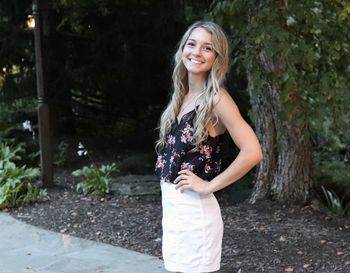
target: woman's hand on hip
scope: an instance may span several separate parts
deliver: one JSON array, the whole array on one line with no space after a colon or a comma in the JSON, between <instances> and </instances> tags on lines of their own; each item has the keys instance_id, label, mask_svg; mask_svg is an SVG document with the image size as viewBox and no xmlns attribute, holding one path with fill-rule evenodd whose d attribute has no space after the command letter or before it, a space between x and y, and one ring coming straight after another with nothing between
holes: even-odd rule
<instances>
[{"instance_id":1,"label":"woman's hand on hip","mask_svg":"<svg viewBox=\"0 0 350 273\"><path fill-rule=\"evenodd\" d=\"M182 171L178 172L179 176L176 178L174 182L176 185L175 189L179 189L182 193L185 189L189 189L193 191L197 192L201 194L207 194L211 193L210 186L209 182L202 179L192 172L193 171L187 170L180 170Z\"/></svg>"}]
</instances>

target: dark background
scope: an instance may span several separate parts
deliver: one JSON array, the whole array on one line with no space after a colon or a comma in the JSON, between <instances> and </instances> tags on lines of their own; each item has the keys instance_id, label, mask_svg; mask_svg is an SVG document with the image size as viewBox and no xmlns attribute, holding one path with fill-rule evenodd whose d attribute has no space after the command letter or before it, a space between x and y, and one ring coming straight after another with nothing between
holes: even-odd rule
<instances>
[{"instance_id":1,"label":"dark background","mask_svg":"<svg viewBox=\"0 0 350 273\"><path fill-rule=\"evenodd\" d=\"M51 109L51 129L56 143L64 136L86 137L104 139L110 139L109 144L118 144L135 151L152 151L157 136L156 129L161 112L167 103L171 89L172 60L177 44L187 27L195 21L203 19L212 1L98 1L89 0L85 1L50 1L43 12L45 65L48 99ZM36 98L35 76L34 35L26 26L26 18L31 12L31 1L1 1L2 30L0 58L2 67L8 67L7 73L3 75L3 82L1 100L9 101L21 98ZM244 115L247 111L248 101L246 94L241 91L245 89L245 80L231 74L228 78L227 84ZM21 72L16 74L8 73L14 65ZM35 124L35 112L32 117Z\"/></svg>"}]
</instances>

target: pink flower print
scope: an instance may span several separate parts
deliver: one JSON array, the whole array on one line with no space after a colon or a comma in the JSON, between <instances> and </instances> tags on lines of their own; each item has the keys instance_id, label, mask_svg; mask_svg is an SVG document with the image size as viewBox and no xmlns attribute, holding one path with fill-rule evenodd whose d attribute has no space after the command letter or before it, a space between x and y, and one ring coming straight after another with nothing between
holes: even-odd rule
<instances>
[{"instance_id":1,"label":"pink flower print","mask_svg":"<svg viewBox=\"0 0 350 273\"><path fill-rule=\"evenodd\" d=\"M186 122L186 127L182 130L180 131L182 132L181 137L181 142L186 143L192 142L193 138L193 129L190 124Z\"/></svg>"},{"instance_id":2,"label":"pink flower print","mask_svg":"<svg viewBox=\"0 0 350 273\"><path fill-rule=\"evenodd\" d=\"M172 145L176 144L175 143L175 136L171 135L168 135L167 138L167 144Z\"/></svg>"},{"instance_id":3,"label":"pink flower print","mask_svg":"<svg viewBox=\"0 0 350 273\"><path fill-rule=\"evenodd\" d=\"M200 148L200 153L204 155L206 159L210 159L211 158L212 148L211 146L207 145L202 145Z\"/></svg>"},{"instance_id":4,"label":"pink flower print","mask_svg":"<svg viewBox=\"0 0 350 273\"><path fill-rule=\"evenodd\" d=\"M181 167L181 170L187 169L188 170L193 171L193 169L194 165L187 162L184 162L182 163L180 169Z\"/></svg>"},{"instance_id":5,"label":"pink flower print","mask_svg":"<svg viewBox=\"0 0 350 273\"><path fill-rule=\"evenodd\" d=\"M176 154L175 148L174 150L173 148L172 155L169 160L169 164L170 166L173 165L177 165L177 164L176 160L181 157L180 156L177 152Z\"/></svg>"},{"instance_id":6,"label":"pink flower print","mask_svg":"<svg viewBox=\"0 0 350 273\"><path fill-rule=\"evenodd\" d=\"M165 165L166 160L164 160L162 155L160 155L157 157L156 168L156 169L159 168L163 169L164 167L164 163Z\"/></svg>"},{"instance_id":7,"label":"pink flower print","mask_svg":"<svg viewBox=\"0 0 350 273\"><path fill-rule=\"evenodd\" d=\"M167 177L161 177L160 180L160 182L165 182L163 183L170 182L169 178Z\"/></svg>"},{"instance_id":8,"label":"pink flower print","mask_svg":"<svg viewBox=\"0 0 350 273\"><path fill-rule=\"evenodd\" d=\"M207 173L211 171L212 169L210 165L210 164L207 163L204 168L205 173Z\"/></svg>"}]
</instances>

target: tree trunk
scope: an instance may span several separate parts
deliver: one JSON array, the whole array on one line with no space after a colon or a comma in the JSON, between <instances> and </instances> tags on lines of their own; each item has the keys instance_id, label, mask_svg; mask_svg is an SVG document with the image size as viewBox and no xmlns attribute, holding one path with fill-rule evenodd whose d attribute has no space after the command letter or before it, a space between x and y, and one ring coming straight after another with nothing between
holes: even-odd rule
<instances>
[{"instance_id":1,"label":"tree trunk","mask_svg":"<svg viewBox=\"0 0 350 273\"><path fill-rule=\"evenodd\" d=\"M254 189L249 202L254 203L258 200L266 197L285 202L307 202L310 196L310 189L312 185L312 150L308 126L305 121L304 114L300 105L301 98L299 96L297 90L291 91L286 102L282 103L281 98L282 87L271 80L268 80L267 74L277 73L278 62L282 61L281 57L277 63L267 59L266 54L262 53L257 60L266 72L265 85L262 90L257 92L256 82L253 78L253 68L247 69L248 79L248 87L251 99L252 109L256 116L255 123L255 128L257 135L261 142L264 156L262 163L258 166L257 171ZM284 112L286 116L285 118L280 114ZM288 111L284 108L288 103Z\"/></svg>"}]
</instances>

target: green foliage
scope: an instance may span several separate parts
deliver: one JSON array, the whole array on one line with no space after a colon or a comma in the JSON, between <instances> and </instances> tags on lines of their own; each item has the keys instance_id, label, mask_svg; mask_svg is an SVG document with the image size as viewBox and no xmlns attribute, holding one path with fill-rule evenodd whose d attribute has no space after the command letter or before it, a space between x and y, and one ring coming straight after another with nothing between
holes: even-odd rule
<instances>
[{"instance_id":1,"label":"green foliage","mask_svg":"<svg viewBox=\"0 0 350 273\"><path fill-rule=\"evenodd\" d=\"M109 193L110 187L110 178L113 172L118 171L118 166L114 163L108 165L103 165L100 167L95 166L97 165L92 165L89 167L86 166L81 169L72 172L72 175L78 177L83 177L83 181L78 184L76 189L78 193L89 194L96 194L103 195Z\"/></svg>"},{"instance_id":2,"label":"green foliage","mask_svg":"<svg viewBox=\"0 0 350 273\"><path fill-rule=\"evenodd\" d=\"M13 161L20 160L21 158L20 154L23 154L24 150L24 143L21 143L13 147L11 147L4 143L0 143L0 169L6 168L5 167L6 165L12 163Z\"/></svg>"},{"instance_id":3,"label":"green foliage","mask_svg":"<svg viewBox=\"0 0 350 273\"><path fill-rule=\"evenodd\" d=\"M346 141L341 136L349 135L350 91L348 93L350 65L350 34L348 30L350 25L350 15L346 12L350 6L347 1L290 1L283 7L279 1L256 1L236 0L234 1L214 1L208 16L223 25L231 38L233 67L241 77L245 77L248 70L255 88L252 92L252 96L258 96L263 90L263 86L272 82L282 87L281 100L282 104L280 118L287 117L291 107L300 109L300 118L304 120L304 115L308 119L301 122L312 126L313 134L317 135L320 142L327 138L331 131L333 138L340 138L339 142ZM268 71L262 65L259 59L263 51L273 63L274 71ZM295 95L302 99L294 103Z\"/></svg>"},{"instance_id":4,"label":"green foliage","mask_svg":"<svg viewBox=\"0 0 350 273\"><path fill-rule=\"evenodd\" d=\"M58 145L54 155L54 160L53 160L55 165L60 166L64 164L67 158L67 154L68 144L62 141L62 142L58 143L60 144Z\"/></svg>"},{"instance_id":5,"label":"green foliage","mask_svg":"<svg viewBox=\"0 0 350 273\"><path fill-rule=\"evenodd\" d=\"M47 195L46 191L33 186L30 182L31 181L39 176L39 168L27 168L26 166L18 167L14 162L21 160L20 154L24 152L24 144L23 143L13 147L8 146L4 143L0 143L0 209L8 208L16 206L20 204L43 200Z\"/></svg>"},{"instance_id":6,"label":"green foliage","mask_svg":"<svg viewBox=\"0 0 350 273\"><path fill-rule=\"evenodd\" d=\"M349 201L346 205L344 201L345 195L340 199L337 194L333 191L332 190L328 190L322 186L321 187L327 202L329 209L333 212L343 217L350 219L350 203Z\"/></svg>"},{"instance_id":7,"label":"green foliage","mask_svg":"<svg viewBox=\"0 0 350 273\"><path fill-rule=\"evenodd\" d=\"M328 162L324 162L321 164L316 163L315 170L315 177L318 185L322 185L328 188L334 189L340 194L350 192L350 166L340 161L332 161Z\"/></svg>"},{"instance_id":8,"label":"green foliage","mask_svg":"<svg viewBox=\"0 0 350 273\"><path fill-rule=\"evenodd\" d=\"M26 131L23 127L23 122L29 119L35 119L36 113L35 109L36 105L36 99L31 97L22 98L0 102L0 141L9 145L10 146L16 146L16 143L21 143L22 148L21 159L19 163L28 165L33 166L37 166L39 157L39 146L38 141L33 130L30 132ZM23 151L27 151L24 153Z\"/></svg>"}]
</instances>

